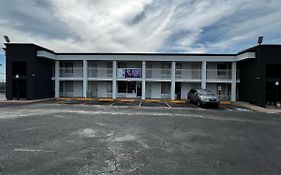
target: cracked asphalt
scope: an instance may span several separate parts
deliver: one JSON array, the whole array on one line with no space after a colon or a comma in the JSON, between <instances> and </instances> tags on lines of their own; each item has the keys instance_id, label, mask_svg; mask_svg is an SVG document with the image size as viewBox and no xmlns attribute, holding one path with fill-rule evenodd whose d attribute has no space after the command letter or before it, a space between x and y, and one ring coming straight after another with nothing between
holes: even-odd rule
<instances>
[{"instance_id":1,"label":"cracked asphalt","mask_svg":"<svg viewBox=\"0 0 281 175\"><path fill-rule=\"evenodd\" d=\"M233 174L245 174L250 175L267 174L274 175L281 174L281 115L260 113L249 111L236 111L190 108L135 107L82 105L69 105L49 103L33 103L35 104L3 105L0 109L0 174L30 175L35 174L45 175L50 174L76 174L80 175L103 174L218 174L226 175Z\"/></svg>"}]
</instances>

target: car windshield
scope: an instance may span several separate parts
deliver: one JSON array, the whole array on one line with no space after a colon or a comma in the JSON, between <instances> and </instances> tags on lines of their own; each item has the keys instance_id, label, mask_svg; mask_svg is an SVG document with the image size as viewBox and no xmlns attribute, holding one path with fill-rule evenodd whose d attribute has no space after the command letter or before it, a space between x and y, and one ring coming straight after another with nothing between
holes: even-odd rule
<instances>
[{"instance_id":1,"label":"car windshield","mask_svg":"<svg viewBox=\"0 0 281 175\"><path fill-rule=\"evenodd\" d=\"M210 91L206 90L200 90L202 91L198 91L199 95L213 95L215 94Z\"/></svg>"}]
</instances>

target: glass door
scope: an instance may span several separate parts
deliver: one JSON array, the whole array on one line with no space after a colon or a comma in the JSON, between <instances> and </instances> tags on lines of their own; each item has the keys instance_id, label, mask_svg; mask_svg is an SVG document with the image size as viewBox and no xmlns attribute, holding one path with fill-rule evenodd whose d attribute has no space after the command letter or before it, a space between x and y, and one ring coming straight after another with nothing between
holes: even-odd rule
<instances>
[{"instance_id":1,"label":"glass door","mask_svg":"<svg viewBox=\"0 0 281 175\"><path fill-rule=\"evenodd\" d=\"M135 94L136 92L136 82L127 82L127 93L131 93Z\"/></svg>"},{"instance_id":2,"label":"glass door","mask_svg":"<svg viewBox=\"0 0 281 175\"><path fill-rule=\"evenodd\" d=\"M141 83L137 83L137 97L141 97L142 95L142 84Z\"/></svg>"}]
</instances>

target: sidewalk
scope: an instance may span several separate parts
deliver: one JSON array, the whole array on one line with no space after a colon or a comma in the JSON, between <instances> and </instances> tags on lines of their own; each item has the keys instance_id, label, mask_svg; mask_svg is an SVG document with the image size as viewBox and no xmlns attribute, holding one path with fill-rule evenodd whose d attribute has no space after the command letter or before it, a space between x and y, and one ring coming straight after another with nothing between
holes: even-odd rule
<instances>
[{"instance_id":1,"label":"sidewalk","mask_svg":"<svg viewBox=\"0 0 281 175\"><path fill-rule=\"evenodd\" d=\"M21 100L23 99L17 100L13 100L1 99L0 101L0 105L1 103L12 104L27 104L32 103L43 102L48 101L55 100L55 98L45 98L45 99L29 100Z\"/></svg>"},{"instance_id":2,"label":"sidewalk","mask_svg":"<svg viewBox=\"0 0 281 175\"><path fill-rule=\"evenodd\" d=\"M277 109L270 109L261 107L248 103L240 101L234 101L230 103L232 104L231 105L243 108L249 109L255 111L267 113L274 113L278 114L279 112L281 115L281 108Z\"/></svg>"}]
</instances>

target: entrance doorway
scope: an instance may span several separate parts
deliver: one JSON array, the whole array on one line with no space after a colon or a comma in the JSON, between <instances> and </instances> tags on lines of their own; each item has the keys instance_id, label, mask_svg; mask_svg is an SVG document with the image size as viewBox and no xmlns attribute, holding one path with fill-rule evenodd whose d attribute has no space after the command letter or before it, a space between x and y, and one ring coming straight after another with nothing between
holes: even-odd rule
<instances>
[{"instance_id":1,"label":"entrance doorway","mask_svg":"<svg viewBox=\"0 0 281 175\"><path fill-rule=\"evenodd\" d=\"M132 98L141 97L142 95L142 86L141 82L131 81L133 82L129 81L119 81L118 84L118 92L119 96L123 97L127 97Z\"/></svg>"},{"instance_id":2,"label":"entrance doorway","mask_svg":"<svg viewBox=\"0 0 281 175\"><path fill-rule=\"evenodd\" d=\"M13 79L12 84L13 82L12 88L13 86L13 98L27 98L27 66L26 62L13 62L12 65Z\"/></svg>"},{"instance_id":3,"label":"entrance doorway","mask_svg":"<svg viewBox=\"0 0 281 175\"><path fill-rule=\"evenodd\" d=\"M137 83L137 97L141 97L142 95L142 84L141 83Z\"/></svg>"},{"instance_id":4,"label":"entrance doorway","mask_svg":"<svg viewBox=\"0 0 281 175\"><path fill-rule=\"evenodd\" d=\"M178 99L181 99L181 82L176 82L175 85L175 91L176 97L174 98Z\"/></svg>"},{"instance_id":5,"label":"entrance doorway","mask_svg":"<svg viewBox=\"0 0 281 175\"><path fill-rule=\"evenodd\" d=\"M276 100L278 101L276 102L281 102L281 86L276 87L275 82L267 82L266 85L266 94L265 101L266 99L266 104L269 104L274 105Z\"/></svg>"}]
</instances>

